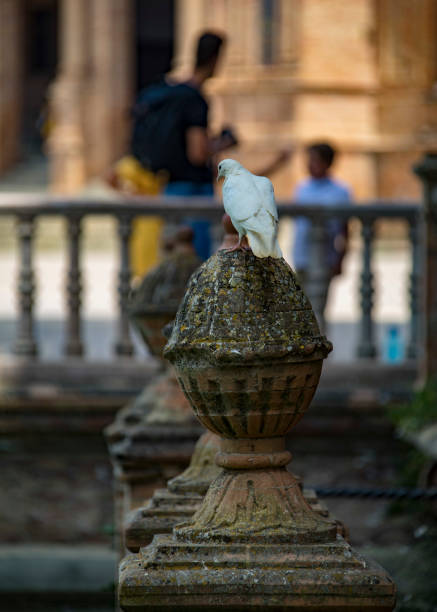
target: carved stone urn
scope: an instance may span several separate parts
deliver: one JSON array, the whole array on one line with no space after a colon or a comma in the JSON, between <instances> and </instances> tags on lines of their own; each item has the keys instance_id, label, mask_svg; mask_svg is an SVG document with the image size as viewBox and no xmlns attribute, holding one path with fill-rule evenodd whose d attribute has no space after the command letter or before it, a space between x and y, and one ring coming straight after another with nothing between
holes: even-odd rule
<instances>
[{"instance_id":1,"label":"carved stone urn","mask_svg":"<svg viewBox=\"0 0 437 612\"><path fill-rule=\"evenodd\" d=\"M306 608L314 610L392 610L394 606L394 584L383 570L360 557L338 533L335 521L314 511L305 499L295 477L285 468L292 457L285 447L285 436L304 415L317 388L323 361L333 347L320 332L310 304L289 267L283 260L259 259L249 252L218 251L192 276L164 354L173 363L181 386L199 420L221 438L221 450L216 457L216 464L222 469L211 485L200 508L191 519L174 527L172 535L156 535L151 544L123 561L120 566L119 601L123 610L170 610L186 607L191 610L294 610Z\"/></svg>"}]
</instances>

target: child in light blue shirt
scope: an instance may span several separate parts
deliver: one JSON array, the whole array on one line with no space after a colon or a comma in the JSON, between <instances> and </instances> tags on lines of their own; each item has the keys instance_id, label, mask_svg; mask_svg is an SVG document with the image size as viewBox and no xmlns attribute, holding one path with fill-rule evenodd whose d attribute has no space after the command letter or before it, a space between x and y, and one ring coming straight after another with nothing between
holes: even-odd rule
<instances>
[{"instance_id":1,"label":"child in light blue shirt","mask_svg":"<svg viewBox=\"0 0 437 612\"><path fill-rule=\"evenodd\" d=\"M336 153L332 146L326 143L316 143L307 148L309 177L300 183L296 188L293 199L296 203L305 204L318 204L322 206L327 206L344 203L351 204L351 190L343 183L331 177L330 172ZM329 270L327 277L327 284L324 288L324 301L326 305L329 284L333 277L341 273L341 266L346 251L347 241L347 224L337 219L328 219L326 226L326 260ZM305 285L309 263L311 221L306 217L297 217L295 221L295 237L293 249L293 261L295 269L303 285Z\"/></svg>"}]
</instances>

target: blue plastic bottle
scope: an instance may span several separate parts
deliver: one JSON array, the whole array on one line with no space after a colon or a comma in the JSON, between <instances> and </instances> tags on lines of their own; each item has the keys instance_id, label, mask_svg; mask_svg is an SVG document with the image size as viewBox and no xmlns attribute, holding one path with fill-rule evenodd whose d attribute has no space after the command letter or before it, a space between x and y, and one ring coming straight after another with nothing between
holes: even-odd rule
<instances>
[{"instance_id":1,"label":"blue plastic bottle","mask_svg":"<svg viewBox=\"0 0 437 612\"><path fill-rule=\"evenodd\" d=\"M395 325L390 325L387 329L386 335L385 350L385 361L389 363L397 363L403 360L403 344L401 336L399 327Z\"/></svg>"}]
</instances>

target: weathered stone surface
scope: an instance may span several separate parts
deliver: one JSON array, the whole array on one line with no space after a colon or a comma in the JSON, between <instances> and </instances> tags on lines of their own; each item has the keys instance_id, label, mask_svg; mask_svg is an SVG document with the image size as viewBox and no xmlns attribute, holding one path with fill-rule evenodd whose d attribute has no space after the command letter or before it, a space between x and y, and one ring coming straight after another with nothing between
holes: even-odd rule
<instances>
[{"instance_id":1,"label":"weathered stone surface","mask_svg":"<svg viewBox=\"0 0 437 612\"><path fill-rule=\"evenodd\" d=\"M394 608L394 583L378 565L363 558L341 538L328 544L291 546L287 544L268 546L256 544L228 544L179 542L169 535L157 535L150 546L142 550L140 554L127 557L120 565L120 581L119 596L123 610L147 611L151 610L168 611L177 609L222 611L265 610L281 611L306 609L316 611L346 610L350 612L388 611Z\"/></svg>"},{"instance_id":2,"label":"weathered stone surface","mask_svg":"<svg viewBox=\"0 0 437 612\"><path fill-rule=\"evenodd\" d=\"M124 540L127 549L132 552L138 552L141 548L150 544L154 535L171 533L175 525L192 517L202 504L204 496L196 493L182 493L178 494L172 493L167 489L158 489L144 507L138 508L127 515L125 522ZM315 512L325 517L330 516L327 508L317 497L314 491L310 489L303 489L303 495L306 501ZM348 531L341 521L336 521L337 532L348 540Z\"/></svg>"},{"instance_id":3,"label":"weathered stone surface","mask_svg":"<svg viewBox=\"0 0 437 612\"><path fill-rule=\"evenodd\" d=\"M177 608L225 610L282 610L306 608L316 610L392 610L394 606L394 584L385 572L357 555L339 534L335 520L314 511L304 498L297 479L285 468L292 457L285 447L285 436L306 411L317 386L323 361L332 347L320 333L310 305L290 269L283 261L258 259L249 253L222 251L208 260L192 278L178 313L165 354L173 362L182 387L196 414L203 424L221 437L221 449L215 461L223 469L211 485L199 510L186 522L175 526L172 536L160 535L154 537L152 544L121 564L119 598L123 610L168 610Z\"/></svg>"},{"instance_id":4,"label":"weathered stone surface","mask_svg":"<svg viewBox=\"0 0 437 612\"><path fill-rule=\"evenodd\" d=\"M222 365L224 372L220 371L220 376L227 373L225 365L256 365L251 377L256 380L259 365L283 367L285 362L302 363L320 361L332 350L332 346L320 332L310 304L290 268L284 260L258 259L250 253L220 251L212 257L193 275L177 315L172 334L163 355L174 364L181 375L192 366L203 367ZM270 389L258 388L261 402ZM244 393L245 389L241 390L234 384L234 391ZM321 365L317 364L314 368L320 372Z\"/></svg>"},{"instance_id":5,"label":"weathered stone surface","mask_svg":"<svg viewBox=\"0 0 437 612\"><path fill-rule=\"evenodd\" d=\"M293 476L284 469L262 470L249 470L225 470L212 484L201 507L190 522L185 526L178 525L173 532L178 539L202 542L215 541L224 542L228 541L254 543L299 543L328 542L335 538L336 524L312 511L305 501L301 491Z\"/></svg>"}]
</instances>

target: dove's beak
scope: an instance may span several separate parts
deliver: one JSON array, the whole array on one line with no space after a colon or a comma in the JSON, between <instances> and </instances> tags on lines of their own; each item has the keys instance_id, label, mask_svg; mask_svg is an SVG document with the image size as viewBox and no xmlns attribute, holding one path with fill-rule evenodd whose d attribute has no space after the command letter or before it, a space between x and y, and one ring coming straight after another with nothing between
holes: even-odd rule
<instances>
[{"instance_id":1,"label":"dove's beak","mask_svg":"<svg viewBox=\"0 0 437 612\"><path fill-rule=\"evenodd\" d=\"M222 175L221 170L219 170L217 176L217 182L219 182L220 178L223 178L223 173Z\"/></svg>"}]
</instances>

